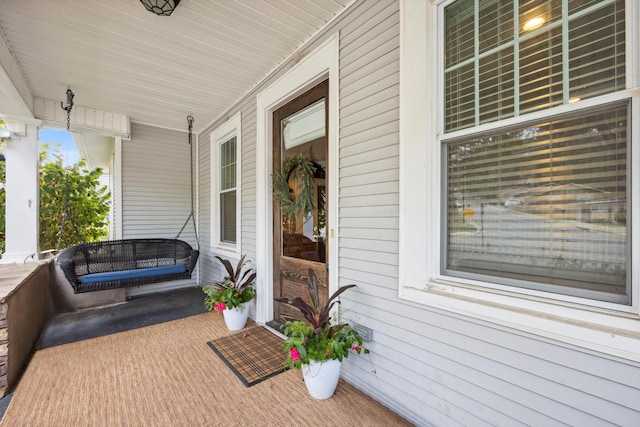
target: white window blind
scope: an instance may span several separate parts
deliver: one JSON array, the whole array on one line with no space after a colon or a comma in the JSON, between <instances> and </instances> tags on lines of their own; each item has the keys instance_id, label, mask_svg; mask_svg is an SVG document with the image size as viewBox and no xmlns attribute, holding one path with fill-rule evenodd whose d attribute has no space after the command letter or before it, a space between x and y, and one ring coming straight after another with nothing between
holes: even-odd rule
<instances>
[{"instance_id":1,"label":"white window blind","mask_svg":"<svg viewBox=\"0 0 640 427\"><path fill-rule=\"evenodd\" d=\"M478 0L476 9L476 0L460 0L445 8L445 131L453 131L581 100L624 89L625 83L625 9L623 0L569 0L567 8L563 9L563 0L534 0L515 2L511 0ZM539 27L527 27L535 18Z\"/></svg>"},{"instance_id":2,"label":"white window blind","mask_svg":"<svg viewBox=\"0 0 640 427\"><path fill-rule=\"evenodd\" d=\"M593 291L611 294L601 298L615 301L626 300L627 292L627 160L628 145L627 124L628 108L627 103L563 118L555 119L448 144L448 170L447 197L449 209L447 233L447 271L464 272L538 283L527 287L549 289L539 284L557 285L572 288L571 294L588 294Z\"/></svg>"},{"instance_id":3,"label":"white window blind","mask_svg":"<svg viewBox=\"0 0 640 427\"><path fill-rule=\"evenodd\" d=\"M630 249L628 225L629 164L631 125L629 100L599 105L595 108L570 108L561 116L552 116L532 122L526 114L577 102L626 89L625 0L457 0L444 9L444 146L446 174L443 238L446 249L442 269L450 275L621 303L630 304ZM489 133L473 133L474 126L497 122ZM447 133L463 129L466 136L448 140ZM508 118L522 118L503 128L499 122Z\"/></svg>"},{"instance_id":4,"label":"white window blind","mask_svg":"<svg viewBox=\"0 0 640 427\"><path fill-rule=\"evenodd\" d=\"M236 243L236 164L237 160L236 145L236 137L234 136L220 145L220 241L228 243Z\"/></svg>"}]
</instances>

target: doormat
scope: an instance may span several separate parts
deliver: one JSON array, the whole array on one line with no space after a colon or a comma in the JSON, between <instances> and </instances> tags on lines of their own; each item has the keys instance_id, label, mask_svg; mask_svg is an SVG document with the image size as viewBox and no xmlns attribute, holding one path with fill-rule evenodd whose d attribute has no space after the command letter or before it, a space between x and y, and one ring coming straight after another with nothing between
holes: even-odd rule
<instances>
[{"instance_id":1,"label":"doormat","mask_svg":"<svg viewBox=\"0 0 640 427\"><path fill-rule=\"evenodd\" d=\"M285 370L286 351L280 350L284 340L260 326L255 326L231 335L218 338L208 342L209 346L225 363L247 387L251 386L278 374Z\"/></svg>"}]
</instances>

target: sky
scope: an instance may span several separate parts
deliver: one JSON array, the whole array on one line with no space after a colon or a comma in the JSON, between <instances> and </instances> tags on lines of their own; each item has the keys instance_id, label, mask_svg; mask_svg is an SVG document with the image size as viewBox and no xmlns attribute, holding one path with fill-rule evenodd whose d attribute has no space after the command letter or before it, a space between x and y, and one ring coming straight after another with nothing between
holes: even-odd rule
<instances>
[{"instance_id":1,"label":"sky","mask_svg":"<svg viewBox=\"0 0 640 427\"><path fill-rule=\"evenodd\" d=\"M76 163L81 159L72 137L71 133L63 130L45 128L39 131L39 138L40 144L49 144L49 152L52 152L56 150L63 156L65 166L70 166Z\"/></svg>"}]
</instances>

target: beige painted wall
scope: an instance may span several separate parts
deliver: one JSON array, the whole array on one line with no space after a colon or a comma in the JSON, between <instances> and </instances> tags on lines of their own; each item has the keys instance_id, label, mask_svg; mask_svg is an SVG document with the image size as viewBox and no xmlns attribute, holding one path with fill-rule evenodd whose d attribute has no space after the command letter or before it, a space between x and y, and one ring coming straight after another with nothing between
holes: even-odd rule
<instances>
[{"instance_id":1,"label":"beige painted wall","mask_svg":"<svg viewBox=\"0 0 640 427\"><path fill-rule=\"evenodd\" d=\"M22 372L26 366L33 350L34 346L51 314L52 308L52 302L50 286L50 272L48 263L41 263L34 268L32 272L19 282L16 286L4 299L7 309L8 337L8 359L6 363L7 375L7 388L2 392L10 391L16 386Z\"/></svg>"}]
</instances>

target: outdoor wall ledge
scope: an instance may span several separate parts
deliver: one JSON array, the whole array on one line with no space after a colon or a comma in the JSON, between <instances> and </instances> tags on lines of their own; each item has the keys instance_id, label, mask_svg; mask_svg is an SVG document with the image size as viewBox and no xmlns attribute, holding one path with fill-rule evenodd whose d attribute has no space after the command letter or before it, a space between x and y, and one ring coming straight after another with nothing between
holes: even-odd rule
<instances>
[{"instance_id":1,"label":"outdoor wall ledge","mask_svg":"<svg viewBox=\"0 0 640 427\"><path fill-rule=\"evenodd\" d=\"M52 303L50 288L50 278L49 261L39 261L21 264L0 264L0 396L4 396L16 386L20 376L51 313Z\"/></svg>"}]
</instances>

